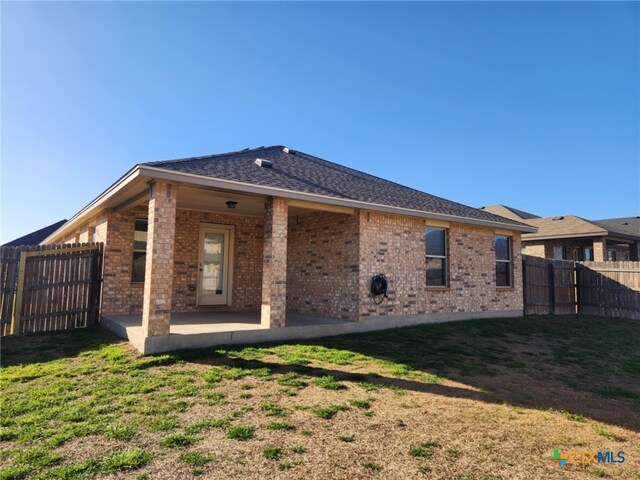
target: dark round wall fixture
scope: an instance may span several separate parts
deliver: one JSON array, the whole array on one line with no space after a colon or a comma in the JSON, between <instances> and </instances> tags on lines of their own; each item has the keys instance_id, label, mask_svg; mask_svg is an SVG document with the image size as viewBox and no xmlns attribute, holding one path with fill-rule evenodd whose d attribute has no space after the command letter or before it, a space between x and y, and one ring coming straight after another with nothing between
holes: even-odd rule
<instances>
[{"instance_id":1,"label":"dark round wall fixture","mask_svg":"<svg viewBox=\"0 0 640 480\"><path fill-rule=\"evenodd\" d=\"M376 305L381 304L384 299L388 297L387 293L388 285L387 277L383 274L378 274L373 277L371 281L370 289L373 300Z\"/></svg>"}]
</instances>

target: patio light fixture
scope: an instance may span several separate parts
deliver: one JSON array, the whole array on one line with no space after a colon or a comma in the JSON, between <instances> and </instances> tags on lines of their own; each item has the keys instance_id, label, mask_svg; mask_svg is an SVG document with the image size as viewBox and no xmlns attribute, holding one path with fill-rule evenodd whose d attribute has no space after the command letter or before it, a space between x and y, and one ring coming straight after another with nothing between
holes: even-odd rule
<instances>
[{"instance_id":1,"label":"patio light fixture","mask_svg":"<svg viewBox=\"0 0 640 480\"><path fill-rule=\"evenodd\" d=\"M235 209L235 206L236 208L238 202L236 201L230 200L226 202L227 207L230 209Z\"/></svg>"}]
</instances>

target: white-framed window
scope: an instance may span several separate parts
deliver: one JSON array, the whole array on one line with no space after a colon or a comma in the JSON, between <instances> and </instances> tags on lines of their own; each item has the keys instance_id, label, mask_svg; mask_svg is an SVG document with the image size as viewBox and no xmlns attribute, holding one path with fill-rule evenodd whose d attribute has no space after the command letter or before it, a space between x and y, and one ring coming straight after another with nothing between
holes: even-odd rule
<instances>
[{"instance_id":1,"label":"white-framed window","mask_svg":"<svg viewBox=\"0 0 640 480\"><path fill-rule=\"evenodd\" d=\"M513 287L512 276L512 240L510 236L502 235L496 235L494 238L494 243L496 259L496 287Z\"/></svg>"},{"instance_id":2,"label":"white-framed window","mask_svg":"<svg viewBox=\"0 0 640 480\"><path fill-rule=\"evenodd\" d=\"M133 248L132 273L131 282L144 282L145 278L146 260L147 235L148 225L148 220L136 219L135 222L134 241Z\"/></svg>"},{"instance_id":3,"label":"white-framed window","mask_svg":"<svg viewBox=\"0 0 640 480\"><path fill-rule=\"evenodd\" d=\"M594 258L593 249L592 247L584 247L583 250L583 261L593 261Z\"/></svg>"},{"instance_id":4,"label":"white-framed window","mask_svg":"<svg viewBox=\"0 0 640 480\"><path fill-rule=\"evenodd\" d=\"M558 260L563 260L564 258L564 247L562 246L554 246L553 249L553 259Z\"/></svg>"},{"instance_id":5,"label":"white-framed window","mask_svg":"<svg viewBox=\"0 0 640 480\"><path fill-rule=\"evenodd\" d=\"M427 227L425 231L426 284L429 287L446 287L448 283L448 233L446 228L431 227Z\"/></svg>"}]
</instances>

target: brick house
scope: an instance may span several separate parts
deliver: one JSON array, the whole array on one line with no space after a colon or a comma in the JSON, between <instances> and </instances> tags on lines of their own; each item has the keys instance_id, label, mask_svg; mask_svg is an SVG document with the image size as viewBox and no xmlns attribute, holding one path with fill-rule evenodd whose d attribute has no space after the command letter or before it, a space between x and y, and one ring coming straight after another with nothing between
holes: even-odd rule
<instances>
[{"instance_id":1,"label":"brick house","mask_svg":"<svg viewBox=\"0 0 640 480\"><path fill-rule=\"evenodd\" d=\"M528 224L537 228L537 232L522 234L523 254L547 258L580 261L637 261L640 242L640 217L631 217L596 220L589 220L571 215L548 217L544 218L503 205L494 205L480 208L485 211Z\"/></svg>"},{"instance_id":2,"label":"brick house","mask_svg":"<svg viewBox=\"0 0 640 480\"><path fill-rule=\"evenodd\" d=\"M536 231L531 226L411 189L286 147L274 146L209 156L141 164L135 166L108 189L46 239L46 243L98 241L105 243L101 324L126 337L144 354L179 348L327 335L455 319L522 315L523 306L520 255L522 233ZM384 273L388 282L387 298L370 294L371 278Z\"/></svg>"}]
</instances>

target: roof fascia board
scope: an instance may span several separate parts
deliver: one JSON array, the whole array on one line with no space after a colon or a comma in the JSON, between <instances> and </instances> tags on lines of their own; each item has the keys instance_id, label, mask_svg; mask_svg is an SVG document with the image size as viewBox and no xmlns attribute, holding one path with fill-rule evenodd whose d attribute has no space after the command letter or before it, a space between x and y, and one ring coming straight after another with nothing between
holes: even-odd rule
<instances>
[{"instance_id":1,"label":"roof fascia board","mask_svg":"<svg viewBox=\"0 0 640 480\"><path fill-rule=\"evenodd\" d=\"M607 235L607 240L618 241L622 241L627 242L632 241L638 242L640 241L640 237L638 236L629 235L616 232L609 232L609 235Z\"/></svg>"},{"instance_id":2,"label":"roof fascia board","mask_svg":"<svg viewBox=\"0 0 640 480\"><path fill-rule=\"evenodd\" d=\"M597 237L602 237L607 235L607 232L593 232L589 233L573 234L568 234L548 235L538 236L535 234L527 234L523 235L522 241L530 241L547 240L568 238Z\"/></svg>"},{"instance_id":3,"label":"roof fascia board","mask_svg":"<svg viewBox=\"0 0 640 480\"><path fill-rule=\"evenodd\" d=\"M140 170L139 165L136 165L121 177L102 193L75 215L45 239L42 243L47 243L55 239L64 233L76 227L78 223L87 216L87 214L95 215L94 209L105 203L105 202L115 194L121 190L135 179L140 176Z\"/></svg>"},{"instance_id":4,"label":"roof fascia board","mask_svg":"<svg viewBox=\"0 0 640 480\"><path fill-rule=\"evenodd\" d=\"M262 186L240 182L163 169L146 165L139 165L140 175L171 181L189 183L204 186L271 196L279 196L290 199L308 201L354 208L367 209L380 212L461 223L477 225L495 228L504 228L512 231L529 232L536 232L538 228L524 225L514 225L500 222L427 212L417 210L371 203L355 200L343 199L316 194L300 192L272 187Z\"/></svg>"}]
</instances>

